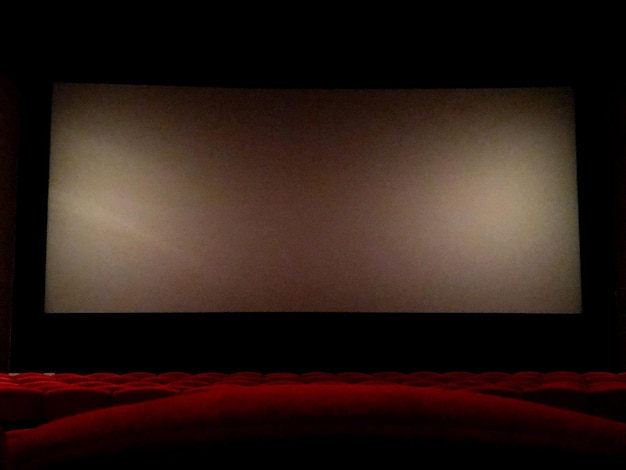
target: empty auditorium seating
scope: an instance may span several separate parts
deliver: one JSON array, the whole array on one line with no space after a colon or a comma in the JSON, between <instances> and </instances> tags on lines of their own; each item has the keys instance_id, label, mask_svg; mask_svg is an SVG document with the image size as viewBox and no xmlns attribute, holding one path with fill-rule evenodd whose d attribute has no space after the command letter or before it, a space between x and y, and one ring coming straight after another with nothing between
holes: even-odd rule
<instances>
[{"instance_id":1,"label":"empty auditorium seating","mask_svg":"<svg viewBox=\"0 0 626 470\"><path fill-rule=\"evenodd\" d=\"M485 395L513 398L626 422L626 373L596 372L577 373L565 371L557 371L544 373L529 371L512 373L496 372L473 373L464 371L444 372L419 371L408 373L382 371L373 373L351 372L332 373L323 371L302 373L279 372L267 373L244 371L228 373L218 372L193 373L181 372L154 373L137 371L132 373L110 373L104 372L85 374L28 372L0 374L0 425L5 429L29 427L86 411L184 394L195 393L224 386L265 387L283 384L358 384L362 386L386 384L395 384L418 388L431 388L469 391Z\"/></svg>"},{"instance_id":2,"label":"empty auditorium seating","mask_svg":"<svg viewBox=\"0 0 626 470\"><path fill-rule=\"evenodd\" d=\"M84 378L67 375L47 381L30 376L38 385L43 403L39 410L50 413L48 421L34 427L6 431L1 437L0 466L5 470L62 470L128 468L172 468L183 469L220 467L245 468L256 465L278 469L309 468L395 468L408 465L441 468L478 465L482 469L553 467L625 468L626 462L626 423L545 404L472 391L485 377L457 373L430 377L440 383L428 386L409 385L409 374L310 374L304 375L243 373L239 374L186 376L182 373L163 376L144 374ZM553 391L561 382L568 404L580 405L578 399L569 400L575 382L572 376L570 381L554 381ZM101 407L102 392L109 394L111 406ZM63 391L68 392L66 408L59 407L63 400L57 400ZM78 393L82 390L97 390L96 395ZM91 411L77 412L80 406L91 407ZM491 374L486 381L501 380ZM70 406L74 397L80 405ZM531 397L547 396L538 392Z\"/></svg>"}]
</instances>

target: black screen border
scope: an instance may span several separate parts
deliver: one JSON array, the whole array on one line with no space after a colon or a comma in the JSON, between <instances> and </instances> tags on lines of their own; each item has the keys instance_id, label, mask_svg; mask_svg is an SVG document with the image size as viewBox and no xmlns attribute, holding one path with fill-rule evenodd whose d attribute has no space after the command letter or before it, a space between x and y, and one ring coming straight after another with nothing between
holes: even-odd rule
<instances>
[{"instance_id":1,"label":"black screen border","mask_svg":"<svg viewBox=\"0 0 626 470\"><path fill-rule=\"evenodd\" d=\"M264 371L427 370L604 370L617 368L618 344L614 293L613 238L614 169L610 135L611 119L610 92L596 84L581 83L568 77L514 78L472 77L466 80L432 77L415 80L400 79L369 82L361 78L311 82L262 78L253 82L239 77L213 77L207 80L197 76L100 74L82 75L77 72L23 77L20 83L21 103L21 127L10 367L12 371L40 370L81 372L150 370L221 371L254 370ZM575 89L583 309L582 314L392 313L234 313L44 314L46 220L51 89L54 81L228 86L299 87L418 87L571 86Z\"/></svg>"}]
</instances>

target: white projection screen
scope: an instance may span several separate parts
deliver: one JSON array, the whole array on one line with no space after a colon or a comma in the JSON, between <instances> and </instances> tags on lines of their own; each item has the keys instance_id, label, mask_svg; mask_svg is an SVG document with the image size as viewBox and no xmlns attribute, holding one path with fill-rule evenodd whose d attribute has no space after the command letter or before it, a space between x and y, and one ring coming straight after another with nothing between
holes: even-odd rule
<instances>
[{"instance_id":1,"label":"white projection screen","mask_svg":"<svg viewBox=\"0 0 626 470\"><path fill-rule=\"evenodd\" d=\"M358 312L577 313L582 312L574 96L568 87L388 89L313 89L231 88L163 85L58 83L53 86L45 289L45 313L118 312Z\"/></svg>"}]
</instances>

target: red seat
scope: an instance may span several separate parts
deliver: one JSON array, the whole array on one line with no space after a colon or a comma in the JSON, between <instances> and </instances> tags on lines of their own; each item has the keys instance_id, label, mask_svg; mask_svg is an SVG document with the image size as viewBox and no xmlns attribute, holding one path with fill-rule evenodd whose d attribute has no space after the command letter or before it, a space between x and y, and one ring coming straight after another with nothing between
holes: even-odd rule
<instances>
[{"instance_id":1,"label":"red seat","mask_svg":"<svg viewBox=\"0 0 626 470\"><path fill-rule=\"evenodd\" d=\"M44 414L43 397L40 390L23 387L15 384L0 384L0 420L5 427L13 423L30 422L40 422L44 420Z\"/></svg>"},{"instance_id":2,"label":"red seat","mask_svg":"<svg viewBox=\"0 0 626 470\"><path fill-rule=\"evenodd\" d=\"M586 387L582 384L576 381L565 381L563 382L549 382L530 388L524 390L519 394L520 398L533 402L540 403L565 409L583 412L590 412L590 406Z\"/></svg>"},{"instance_id":3,"label":"red seat","mask_svg":"<svg viewBox=\"0 0 626 470\"><path fill-rule=\"evenodd\" d=\"M44 403L44 411L46 420L50 421L71 415L106 407L111 406L112 402L111 392L93 387L71 386L50 390L44 393L43 397Z\"/></svg>"},{"instance_id":4,"label":"red seat","mask_svg":"<svg viewBox=\"0 0 626 470\"><path fill-rule=\"evenodd\" d=\"M159 398L168 397L180 394L177 390L162 386L151 384L131 383L133 384L128 384L124 387L114 391L111 394L111 405L118 405L129 404L153 400Z\"/></svg>"},{"instance_id":5,"label":"red seat","mask_svg":"<svg viewBox=\"0 0 626 470\"><path fill-rule=\"evenodd\" d=\"M419 462L448 466L479 466L483 468L504 468L510 463L521 468L533 466L588 466L592 468L622 468L626 463L626 424L611 420L530 402L469 392L393 385L367 386L355 384L297 384L266 387L218 386L207 392L185 394L128 405L111 407L67 417L30 429L7 433L5 470L106 469L128 466L139 468L193 468L225 461L234 468L271 462L273 468L292 468L299 465L367 465L396 466Z\"/></svg>"}]
</instances>

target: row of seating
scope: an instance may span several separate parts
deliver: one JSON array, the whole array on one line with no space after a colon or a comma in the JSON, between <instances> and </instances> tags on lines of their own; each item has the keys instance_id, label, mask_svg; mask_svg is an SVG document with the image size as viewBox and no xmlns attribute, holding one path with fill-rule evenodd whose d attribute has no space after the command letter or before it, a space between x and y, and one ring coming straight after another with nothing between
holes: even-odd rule
<instances>
[{"instance_id":1,"label":"row of seating","mask_svg":"<svg viewBox=\"0 0 626 470\"><path fill-rule=\"evenodd\" d=\"M269 464L273 469L312 468L391 468L423 463L448 468L475 466L483 470L513 467L623 469L626 465L626 423L527 401L439 387L416 387L382 381L351 383L339 381L287 383L277 380L260 385L244 386L232 383L201 387L202 393L188 393L119 406L111 406L69 416L32 427L10 430L0 434L0 470L109 470L113 468L154 468L191 469L226 463L237 469Z\"/></svg>"},{"instance_id":2,"label":"row of seating","mask_svg":"<svg viewBox=\"0 0 626 470\"><path fill-rule=\"evenodd\" d=\"M479 393L520 399L626 422L626 374L600 371L579 373L568 371L538 372L532 371L513 372L436 372L432 371L398 372L393 371L369 373L358 372L309 372L305 373L240 371L236 372L206 372L200 373L178 372L138 372L120 373L100 372L87 374L26 372L0 374L0 426L6 429L29 427L86 411L118 405L136 403L152 399L212 389L222 386L265 386L283 384L333 383L370 385L385 384L400 384L413 387L432 387L455 390L465 390Z\"/></svg>"}]
</instances>

